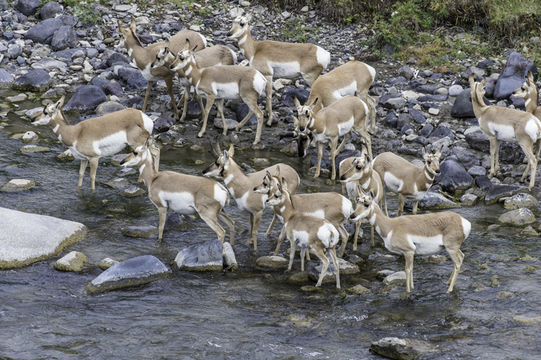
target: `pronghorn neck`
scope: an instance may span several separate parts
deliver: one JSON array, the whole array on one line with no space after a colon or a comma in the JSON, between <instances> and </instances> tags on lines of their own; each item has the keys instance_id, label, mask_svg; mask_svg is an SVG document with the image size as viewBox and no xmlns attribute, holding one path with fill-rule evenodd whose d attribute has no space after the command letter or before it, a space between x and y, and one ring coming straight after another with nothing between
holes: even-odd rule
<instances>
[{"instance_id":1,"label":"pronghorn neck","mask_svg":"<svg viewBox=\"0 0 541 360\"><path fill-rule=\"evenodd\" d=\"M190 81L196 88L201 78L201 74L202 72L198 65L195 61L195 58L192 56L190 60L186 66L183 70L185 75Z\"/></svg>"},{"instance_id":2,"label":"pronghorn neck","mask_svg":"<svg viewBox=\"0 0 541 360\"><path fill-rule=\"evenodd\" d=\"M76 126L68 124L65 118L64 114L62 110L58 110L56 114L49 124L53 131L60 141L62 141L65 145L70 146L76 141L78 133Z\"/></svg>"},{"instance_id":3,"label":"pronghorn neck","mask_svg":"<svg viewBox=\"0 0 541 360\"><path fill-rule=\"evenodd\" d=\"M430 167L428 163L425 163L422 174L417 175L420 177L416 180L422 185L427 184L432 184L436 175L435 171Z\"/></svg>"},{"instance_id":4,"label":"pronghorn neck","mask_svg":"<svg viewBox=\"0 0 541 360\"><path fill-rule=\"evenodd\" d=\"M317 114L313 113L311 115L308 123L307 128L316 133L320 134L325 132L326 125L323 119L318 117Z\"/></svg>"},{"instance_id":5,"label":"pronghorn neck","mask_svg":"<svg viewBox=\"0 0 541 360\"><path fill-rule=\"evenodd\" d=\"M238 45L239 47L242 51L244 56L251 62L255 54L255 45L256 43L251 34L251 27L248 27L247 29L238 40Z\"/></svg>"},{"instance_id":6,"label":"pronghorn neck","mask_svg":"<svg viewBox=\"0 0 541 360\"><path fill-rule=\"evenodd\" d=\"M240 198L245 192L249 191L249 184L247 176L243 172L239 165L231 158L230 158L223 170L224 173L223 177L225 186L230 190L232 189L235 198Z\"/></svg>"},{"instance_id":7,"label":"pronghorn neck","mask_svg":"<svg viewBox=\"0 0 541 360\"><path fill-rule=\"evenodd\" d=\"M132 35L125 39L125 46L127 50L129 57L136 62L138 68L144 68L146 64L140 64L141 59L147 57L148 49L142 46L137 37L132 34Z\"/></svg>"},{"instance_id":8,"label":"pronghorn neck","mask_svg":"<svg viewBox=\"0 0 541 360\"><path fill-rule=\"evenodd\" d=\"M392 225L390 224L391 218L385 215L385 214L381 209L377 203L373 200L371 207L368 217L368 219L371 225L374 226L379 235L383 238L385 238L389 235L387 234L392 231Z\"/></svg>"},{"instance_id":9,"label":"pronghorn neck","mask_svg":"<svg viewBox=\"0 0 541 360\"><path fill-rule=\"evenodd\" d=\"M472 97L472 102L474 113L478 119L482 118L482 114L485 112L488 107L485 103L482 96L479 96L479 94L477 91L477 86L481 86L480 84L476 84L475 86L475 90Z\"/></svg>"},{"instance_id":10,"label":"pronghorn neck","mask_svg":"<svg viewBox=\"0 0 541 360\"><path fill-rule=\"evenodd\" d=\"M152 157L153 156L148 156L145 160L139 167L139 171L141 178L149 190L149 194L150 192L150 187L153 181L156 177L158 175L158 171L155 169L154 164Z\"/></svg>"},{"instance_id":11,"label":"pronghorn neck","mask_svg":"<svg viewBox=\"0 0 541 360\"><path fill-rule=\"evenodd\" d=\"M296 213L296 211L293 206L290 193L284 190L284 201L279 205L275 207L278 211L277 213L281 216L282 216L284 223L287 223L291 217L292 218Z\"/></svg>"},{"instance_id":12,"label":"pronghorn neck","mask_svg":"<svg viewBox=\"0 0 541 360\"><path fill-rule=\"evenodd\" d=\"M526 111L531 113L535 113L538 107L537 103L538 99L538 93L536 87L534 83L532 91L527 94L525 98L524 97Z\"/></svg>"}]
</instances>

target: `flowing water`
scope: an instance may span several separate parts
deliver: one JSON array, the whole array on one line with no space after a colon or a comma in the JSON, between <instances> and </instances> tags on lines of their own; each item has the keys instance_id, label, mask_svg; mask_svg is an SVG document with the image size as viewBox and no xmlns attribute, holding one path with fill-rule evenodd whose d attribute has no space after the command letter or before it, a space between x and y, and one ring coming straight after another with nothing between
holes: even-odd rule
<instances>
[{"instance_id":1,"label":"flowing water","mask_svg":"<svg viewBox=\"0 0 541 360\"><path fill-rule=\"evenodd\" d=\"M438 346L438 351L425 357L437 359L523 359L541 356L541 274L539 270L541 253L537 238L519 236L515 228L486 233L487 225L494 222L503 210L500 205L455 210L473 222L473 230L461 249L466 257L453 294L446 294L446 281L452 268L451 260L436 265L416 258L414 269L415 288L412 296L406 297L402 285L388 290L376 277L377 271L384 269L403 270L403 259L389 261L380 256L362 263L361 274L341 279L343 289L361 283L372 290L368 295L351 295L328 284L319 292L303 292L298 285L288 284L283 272L264 272L254 269L255 257L246 243L248 216L230 205L227 210L237 223L237 241L235 249L241 269L232 273L193 273L175 270L171 263L180 248L216 237L200 219L188 219L186 229L165 228L164 241L160 244L154 239L136 239L123 236L119 228L128 225L157 225L157 212L146 196L126 198L102 184L118 176L121 169L103 158L98 169L96 194L91 194L88 176L81 191L76 190L78 162L60 163L54 157L66 148L55 141L48 127L33 128L28 121L10 113L5 127L0 130L0 185L15 177L35 180L38 185L29 191L0 194L0 206L59 217L84 223L89 229L87 237L64 251L76 250L84 252L93 265L105 257L124 259L152 253L174 269L172 275L148 285L90 296L83 287L101 272L96 266L81 274L58 272L51 265L57 257L22 268L0 272L0 358L29 359L105 358L256 359L278 358L337 359L380 358L368 351L371 342L385 336L407 337L427 340ZM162 168L197 175L206 165L194 165L194 160L213 161L210 154L190 150L186 147L165 147L162 151ZM253 157L267 157L273 162L282 161L298 168L304 181L300 191L340 190L338 185L328 187L323 179L312 180L300 159L285 157L278 152L238 151L236 158L253 166ZM34 154L21 154L21 141L9 138L12 134L32 130L41 134L40 145L51 146L52 152ZM263 230L270 223L271 213L267 209L262 221L259 238L259 255L268 255L275 243L264 238ZM374 250L362 244L361 253L365 255L376 252L387 254L380 241ZM271 234L274 241L280 231L277 225ZM136 174L127 178L135 184ZM37 106L29 103L21 106L29 108ZM293 269L301 267L296 261Z\"/></svg>"}]
</instances>

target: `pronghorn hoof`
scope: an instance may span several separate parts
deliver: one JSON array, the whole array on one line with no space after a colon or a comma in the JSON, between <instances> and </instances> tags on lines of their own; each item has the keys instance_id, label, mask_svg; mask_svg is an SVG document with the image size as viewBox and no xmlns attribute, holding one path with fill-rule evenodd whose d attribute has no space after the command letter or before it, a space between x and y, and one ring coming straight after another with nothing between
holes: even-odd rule
<instances>
[{"instance_id":1,"label":"pronghorn hoof","mask_svg":"<svg viewBox=\"0 0 541 360\"><path fill-rule=\"evenodd\" d=\"M201 138L203 135L203 133L198 133L197 136L199 138Z\"/></svg>"}]
</instances>

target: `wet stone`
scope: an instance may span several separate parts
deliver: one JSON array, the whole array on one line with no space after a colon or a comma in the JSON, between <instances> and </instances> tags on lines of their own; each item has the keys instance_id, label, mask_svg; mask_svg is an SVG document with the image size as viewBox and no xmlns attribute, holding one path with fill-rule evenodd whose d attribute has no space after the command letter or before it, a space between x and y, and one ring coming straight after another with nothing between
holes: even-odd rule
<instances>
[{"instance_id":1,"label":"wet stone","mask_svg":"<svg viewBox=\"0 0 541 360\"><path fill-rule=\"evenodd\" d=\"M361 271L358 266L345 260L338 258L339 272L340 276L345 275L357 274ZM332 261L329 256L330 263L326 273L323 278L322 283L336 283L336 272ZM312 280L317 281L321 272L322 264L319 263L318 265L309 267L309 275Z\"/></svg>"},{"instance_id":2,"label":"wet stone","mask_svg":"<svg viewBox=\"0 0 541 360\"><path fill-rule=\"evenodd\" d=\"M80 252L76 251L72 251L67 254L58 260L54 264L54 269L61 271L67 271L78 272L82 271L86 263L88 263L88 259L86 255Z\"/></svg>"},{"instance_id":3,"label":"wet stone","mask_svg":"<svg viewBox=\"0 0 541 360\"><path fill-rule=\"evenodd\" d=\"M37 108L30 109L25 111L25 115L31 119L32 120L34 120L38 118L42 113L44 108L42 107L35 107Z\"/></svg>"},{"instance_id":4,"label":"wet stone","mask_svg":"<svg viewBox=\"0 0 541 360\"><path fill-rule=\"evenodd\" d=\"M477 195L473 194L465 194L460 198L460 202L465 206L473 206L478 202L479 198Z\"/></svg>"},{"instance_id":5,"label":"wet stone","mask_svg":"<svg viewBox=\"0 0 541 360\"><path fill-rule=\"evenodd\" d=\"M527 193L520 193L508 198L504 200L504 208L508 210L512 210L522 208L537 208L539 201L533 196Z\"/></svg>"},{"instance_id":6,"label":"wet stone","mask_svg":"<svg viewBox=\"0 0 541 360\"><path fill-rule=\"evenodd\" d=\"M357 295L363 295L371 292L370 289L367 288L359 284L357 285L356 285L347 289L347 292Z\"/></svg>"},{"instance_id":7,"label":"wet stone","mask_svg":"<svg viewBox=\"0 0 541 360\"><path fill-rule=\"evenodd\" d=\"M56 158L58 161L63 162L69 162L74 160L75 159L73 155L69 149L68 149L63 152L57 155Z\"/></svg>"},{"instance_id":8,"label":"wet stone","mask_svg":"<svg viewBox=\"0 0 541 360\"><path fill-rule=\"evenodd\" d=\"M6 97L6 100L9 102L14 103L21 102L27 99L28 97L26 94L22 93L20 94Z\"/></svg>"},{"instance_id":9,"label":"wet stone","mask_svg":"<svg viewBox=\"0 0 541 360\"><path fill-rule=\"evenodd\" d=\"M223 248L222 243L218 240L212 240L201 244L196 244L185 248L180 251L175 258L175 262L179 269L193 271L221 271L223 268Z\"/></svg>"},{"instance_id":10,"label":"wet stone","mask_svg":"<svg viewBox=\"0 0 541 360\"><path fill-rule=\"evenodd\" d=\"M524 315L519 315L513 316L513 320L521 324L526 325L536 325L541 324L541 316L540 316L536 314L522 314Z\"/></svg>"},{"instance_id":11,"label":"wet stone","mask_svg":"<svg viewBox=\"0 0 541 360\"><path fill-rule=\"evenodd\" d=\"M500 215L499 219L498 219L501 223L514 226L522 226L528 224L535 223L536 219L533 213L527 208L519 208L521 209L512 210Z\"/></svg>"},{"instance_id":12,"label":"wet stone","mask_svg":"<svg viewBox=\"0 0 541 360\"><path fill-rule=\"evenodd\" d=\"M259 257L256 261L256 265L258 268L267 269L286 269L289 261L285 258L281 256L261 256L263 257Z\"/></svg>"},{"instance_id":13,"label":"wet stone","mask_svg":"<svg viewBox=\"0 0 541 360\"><path fill-rule=\"evenodd\" d=\"M27 131L22 135L21 139L23 143L34 143L39 141L39 137L35 132L31 131Z\"/></svg>"},{"instance_id":14,"label":"wet stone","mask_svg":"<svg viewBox=\"0 0 541 360\"><path fill-rule=\"evenodd\" d=\"M18 90L25 91L41 92L45 91L50 86L51 78L48 72L42 69L35 69L21 76L17 77L13 83L13 88Z\"/></svg>"},{"instance_id":15,"label":"wet stone","mask_svg":"<svg viewBox=\"0 0 541 360\"><path fill-rule=\"evenodd\" d=\"M0 191L6 192L19 191L28 190L35 186L36 185L35 181L31 180L23 179L13 179L4 184L0 189Z\"/></svg>"},{"instance_id":16,"label":"wet stone","mask_svg":"<svg viewBox=\"0 0 541 360\"><path fill-rule=\"evenodd\" d=\"M405 285L406 283L406 275L405 271L398 271L386 276L383 280L383 282L387 285L395 285L393 284L400 285Z\"/></svg>"},{"instance_id":17,"label":"wet stone","mask_svg":"<svg viewBox=\"0 0 541 360\"><path fill-rule=\"evenodd\" d=\"M226 118L225 117L225 122L227 130L231 130L235 129L238 125L239 124L238 121L232 119ZM213 123L215 128L222 129L223 129L223 124L221 119L219 116L215 117L215 118Z\"/></svg>"},{"instance_id":18,"label":"wet stone","mask_svg":"<svg viewBox=\"0 0 541 360\"><path fill-rule=\"evenodd\" d=\"M530 236L538 236L539 234L531 225L528 225L521 231L521 235Z\"/></svg>"},{"instance_id":19,"label":"wet stone","mask_svg":"<svg viewBox=\"0 0 541 360\"><path fill-rule=\"evenodd\" d=\"M488 190L485 196L485 201L486 205L491 204L498 202L501 198L505 197L509 197L518 193L527 190L524 187L516 185L495 185L489 190Z\"/></svg>"},{"instance_id":20,"label":"wet stone","mask_svg":"<svg viewBox=\"0 0 541 360\"><path fill-rule=\"evenodd\" d=\"M433 345L425 341L413 339L404 339L393 337L387 337L371 343L370 350L375 353L388 358L400 360L412 360L418 358L424 354L436 351L436 347Z\"/></svg>"},{"instance_id":21,"label":"wet stone","mask_svg":"<svg viewBox=\"0 0 541 360\"><path fill-rule=\"evenodd\" d=\"M292 284L301 284L309 282L310 280L309 276L307 272L300 272L300 271L292 274L288 277L287 281Z\"/></svg>"},{"instance_id":22,"label":"wet stone","mask_svg":"<svg viewBox=\"0 0 541 360\"><path fill-rule=\"evenodd\" d=\"M442 195L435 192L427 191L419 202L419 207L422 209L438 210L447 209L459 208L460 204L454 202L448 199ZM412 200L407 200L408 203Z\"/></svg>"},{"instance_id":23,"label":"wet stone","mask_svg":"<svg viewBox=\"0 0 541 360\"><path fill-rule=\"evenodd\" d=\"M106 270L87 285L86 288L90 294L94 294L121 288L136 286L154 281L164 277L172 271L158 259L151 255L145 255L126 260L115 265Z\"/></svg>"},{"instance_id":24,"label":"wet stone","mask_svg":"<svg viewBox=\"0 0 541 360\"><path fill-rule=\"evenodd\" d=\"M130 185L120 191L120 195L128 198L135 197L142 195L143 195L147 192L144 189L136 185Z\"/></svg>"},{"instance_id":25,"label":"wet stone","mask_svg":"<svg viewBox=\"0 0 541 360\"><path fill-rule=\"evenodd\" d=\"M115 265L119 263L120 263L120 261L116 259L107 257L107 258L102 259L98 264L98 267L102 269L102 270L106 270Z\"/></svg>"},{"instance_id":26,"label":"wet stone","mask_svg":"<svg viewBox=\"0 0 541 360\"><path fill-rule=\"evenodd\" d=\"M104 183L104 185L114 189L119 190L123 189L129 186L129 182L127 179L121 178L116 178L112 180Z\"/></svg>"},{"instance_id":27,"label":"wet stone","mask_svg":"<svg viewBox=\"0 0 541 360\"><path fill-rule=\"evenodd\" d=\"M129 237L138 238L149 238L157 234L158 232L158 228L154 226L148 225L133 225L135 226L130 226L122 227L121 230L122 234Z\"/></svg>"}]
</instances>

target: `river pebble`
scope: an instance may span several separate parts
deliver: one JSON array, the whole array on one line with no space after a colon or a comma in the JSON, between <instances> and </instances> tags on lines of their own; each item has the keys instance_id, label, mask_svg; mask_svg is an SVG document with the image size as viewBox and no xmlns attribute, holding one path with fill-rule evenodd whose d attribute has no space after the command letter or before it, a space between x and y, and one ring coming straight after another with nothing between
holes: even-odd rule
<instances>
[{"instance_id":1,"label":"river pebble","mask_svg":"<svg viewBox=\"0 0 541 360\"><path fill-rule=\"evenodd\" d=\"M57 260L54 264L54 269L61 271L67 271L78 272L82 271L86 263L88 263L88 258L84 253L76 251L72 251L67 254L61 258Z\"/></svg>"}]
</instances>

